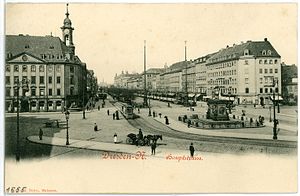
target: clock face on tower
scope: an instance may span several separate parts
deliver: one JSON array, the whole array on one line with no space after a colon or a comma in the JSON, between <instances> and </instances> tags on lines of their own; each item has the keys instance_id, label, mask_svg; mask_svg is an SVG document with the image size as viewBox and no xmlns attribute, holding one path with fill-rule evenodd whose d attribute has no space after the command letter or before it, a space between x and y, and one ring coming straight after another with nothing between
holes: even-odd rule
<instances>
[{"instance_id":1,"label":"clock face on tower","mask_svg":"<svg viewBox=\"0 0 300 196\"><path fill-rule=\"evenodd\" d=\"M69 34L70 30L69 32L69 29L65 29L64 32L65 34Z\"/></svg>"}]
</instances>

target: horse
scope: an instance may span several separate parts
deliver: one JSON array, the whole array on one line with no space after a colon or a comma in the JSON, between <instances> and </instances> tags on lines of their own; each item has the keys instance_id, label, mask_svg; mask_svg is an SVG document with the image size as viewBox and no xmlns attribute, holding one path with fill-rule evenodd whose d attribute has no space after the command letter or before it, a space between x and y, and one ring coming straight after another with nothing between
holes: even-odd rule
<instances>
[{"instance_id":1,"label":"horse","mask_svg":"<svg viewBox=\"0 0 300 196\"><path fill-rule=\"evenodd\" d=\"M157 143L158 138L159 139L162 140L162 135L148 135L146 136L147 140L147 145L150 145L150 141L153 140L151 141Z\"/></svg>"}]
</instances>

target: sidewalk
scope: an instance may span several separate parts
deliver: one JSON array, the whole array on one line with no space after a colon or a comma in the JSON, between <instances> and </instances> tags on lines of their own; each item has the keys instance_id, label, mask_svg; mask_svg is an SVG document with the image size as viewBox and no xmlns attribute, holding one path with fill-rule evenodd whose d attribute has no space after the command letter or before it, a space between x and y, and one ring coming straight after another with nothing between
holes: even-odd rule
<instances>
[{"instance_id":1,"label":"sidewalk","mask_svg":"<svg viewBox=\"0 0 300 196\"><path fill-rule=\"evenodd\" d=\"M239 138L256 139L260 139L273 140L273 134L272 136L270 131L270 135L262 134L243 133L237 132L231 132L225 130L227 129L200 129L192 127L188 128L187 125L179 121L177 121L169 117L168 114L164 114L163 116L167 115L169 120L169 125L165 125L167 126L174 130L182 132L195 134L209 136L227 137L234 138ZM297 141L297 136L291 136L283 135L281 136L279 132L278 139L278 140L291 141ZM146 118L152 118L159 122L163 124L165 124L165 120L162 116L162 118L157 117L153 118L154 117L148 117L144 111L141 115Z\"/></svg>"},{"instance_id":2,"label":"sidewalk","mask_svg":"<svg viewBox=\"0 0 300 196\"><path fill-rule=\"evenodd\" d=\"M34 135L27 138L30 142L47 145L57 146L82 149L102 151L105 152L131 154L135 156L133 159L138 155L140 159L143 155L148 158L162 158L166 159L166 157L170 155L175 156L189 156L189 150L178 150L166 148L162 146L158 145L156 149L156 155L151 155L151 146L138 146L126 144L122 144L118 143L117 144L105 142L100 142L88 140L84 140L70 139L69 141L70 145L66 146L66 139L58 137L49 137L43 136L43 140L39 140L39 137ZM209 153L201 152L201 155ZM197 151L194 156L197 157Z\"/></svg>"}]
</instances>

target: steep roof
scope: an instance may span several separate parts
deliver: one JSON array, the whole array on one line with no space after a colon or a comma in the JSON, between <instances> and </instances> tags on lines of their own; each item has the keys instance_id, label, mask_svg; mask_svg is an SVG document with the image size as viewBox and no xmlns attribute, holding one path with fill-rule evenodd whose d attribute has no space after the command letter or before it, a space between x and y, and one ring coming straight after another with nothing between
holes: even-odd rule
<instances>
[{"instance_id":1,"label":"steep roof","mask_svg":"<svg viewBox=\"0 0 300 196\"><path fill-rule=\"evenodd\" d=\"M185 61L180 61L182 62L177 62L173 64L169 67L169 70L173 71L174 70L180 70L184 68L185 68Z\"/></svg>"},{"instance_id":2,"label":"steep roof","mask_svg":"<svg viewBox=\"0 0 300 196\"><path fill-rule=\"evenodd\" d=\"M161 73L166 69L162 68L149 68L146 72L147 74L151 74L149 73L153 74L157 74Z\"/></svg>"},{"instance_id":3,"label":"steep roof","mask_svg":"<svg viewBox=\"0 0 300 196\"><path fill-rule=\"evenodd\" d=\"M212 62L217 61L223 61L229 59L235 58L239 58L240 56L244 56L244 52L248 49L248 55L252 55L255 57L279 57L280 59L280 55L278 53L267 39L263 40L265 41L248 41L244 43L230 47L226 47L225 49L222 49L210 57L210 61Z\"/></svg>"},{"instance_id":4,"label":"steep roof","mask_svg":"<svg viewBox=\"0 0 300 196\"><path fill-rule=\"evenodd\" d=\"M21 35L6 35L6 56L7 58L9 53L11 57L12 56L15 56L21 53L25 52L32 55L42 59L48 62L61 62L65 61L65 54L70 52L68 47L61 41L59 37L47 36L33 36L25 35L19 34ZM80 59L76 59L79 60L80 62Z\"/></svg>"}]
</instances>

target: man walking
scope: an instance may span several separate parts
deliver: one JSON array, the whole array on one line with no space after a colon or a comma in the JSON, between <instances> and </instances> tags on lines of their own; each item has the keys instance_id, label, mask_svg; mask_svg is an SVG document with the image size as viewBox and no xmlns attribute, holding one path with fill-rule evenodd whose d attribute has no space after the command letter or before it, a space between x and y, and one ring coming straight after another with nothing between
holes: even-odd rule
<instances>
[{"instance_id":1,"label":"man walking","mask_svg":"<svg viewBox=\"0 0 300 196\"><path fill-rule=\"evenodd\" d=\"M151 144L151 155L155 155L156 146L156 142L153 141Z\"/></svg>"},{"instance_id":2,"label":"man walking","mask_svg":"<svg viewBox=\"0 0 300 196\"><path fill-rule=\"evenodd\" d=\"M43 132L41 128L40 127L39 135L39 139L42 140Z\"/></svg>"},{"instance_id":3,"label":"man walking","mask_svg":"<svg viewBox=\"0 0 300 196\"><path fill-rule=\"evenodd\" d=\"M190 156L193 157L194 156L194 152L195 150L193 144L192 142L189 148L190 150Z\"/></svg>"},{"instance_id":4,"label":"man walking","mask_svg":"<svg viewBox=\"0 0 300 196\"><path fill-rule=\"evenodd\" d=\"M109 110L107 110L107 114L109 117Z\"/></svg>"}]
</instances>

